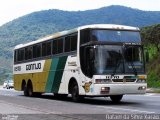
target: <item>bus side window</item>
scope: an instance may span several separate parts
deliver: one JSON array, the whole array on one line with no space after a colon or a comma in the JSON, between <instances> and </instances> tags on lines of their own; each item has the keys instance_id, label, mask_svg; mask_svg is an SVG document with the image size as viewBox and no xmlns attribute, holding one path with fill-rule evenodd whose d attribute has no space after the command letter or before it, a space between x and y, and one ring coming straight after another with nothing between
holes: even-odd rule
<instances>
[{"instance_id":1,"label":"bus side window","mask_svg":"<svg viewBox=\"0 0 160 120\"><path fill-rule=\"evenodd\" d=\"M25 60L29 59L28 58L28 51L27 53L28 49L26 47L25 49Z\"/></svg>"},{"instance_id":2,"label":"bus side window","mask_svg":"<svg viewBox=\"0 0 160 120\"><path fill-rule=\"evenodd\" d=\"M14 62L17 62L17 50L15 50L14 53Z\"/></svg>"},{"instance_id":3,"label":"bus side window","mask_svg":"<svg viewBox=\"0 0 160 120\"><path fill-rule=\"evenodd\" d=\"M58 52L58 45L57 47L58 43L57 45L57 40L53 40L52 45L52 54L57 54Z\"/></svg>"},{"instance_id":4,"label":"bus side window","mask_svg":"<svg viewBox=\"0 0 160 120\"><path fill-rule=\"evenodd\" d=\"M81 30L80 33L80 43L81 45L86 43L90 41L90 29L84 29L86 30Z\"/></svg>"},{"instance_id":5,"label":"bus side window","mask_svg":"<svg viewBox=\"0 0 160 120\"><path fill-rule=\"evenodd\" d=\"M71 43L70 36L66 36L68 37L65 37L65 52L70 52L71 47Z\"/></svg>"},{"instance_id":6,"label":"bus side window","mask_svg":"<svg viewBox=\"0 0 160 120\"><path fill-rule=\"evenodd\" d=\"M32 59L33 54L32 50L33 51L32 47L27 48L29 49L28 52L28 59Z\"/></svg>"},{"instance_id":7,"label":"bus side window","mask_svg":"<svg viewBox=\"0 0 160 120\"><path fill-rule=\"evenodd\" d=\"M63 44L63 38L59 39L58 40L58 53L63 53L63 47L64 49Z\"/></svg>"},{"instance_id":8,"label":"bus side window","mask_svg":"<svg viewBox=\"0 0 160 120\"><path fill-rule=\"evenodd\" d=\"M34 45L33 48L33 58L36 58L41 57L41 44L36 44L38 45Z\"/></svg>"},{"instance_id":9,"label":"bus side window","mask_svg":"<svg viewBox=\"0 0 160 120\"><path fill-rule=\"evenodd\" d=\"M41 44L40 44L36 46L36 57L41 57Z\"/></svg>"},{"instance_id":10,"label":"bus side window","mask_svg":"<svg viewBox=\"0 0 160 120\"><path fill-rule=\"evenodd\" d=\"M17 58L18 56L18 61L23 61L24 59L24 49L19 49L18 51L18 55Z\"/></svg>"},{"instance_id":11,"label":"bus side window","mask_svg":"<svg viewBox=\"0 0 160 120\"><path fill-rule=\"evenodd\" d=\"M46 50L47 48L46 53L48 56L51 55L51 42L47 42L46 45Z\"/></svg>"},{"instance_id":12,"label":"bus side window","mask_svg":"<svg viewBox=\"0 0 160 120\"><path fill-rule=\"evenodd\" d=\"M71 51L75 51L77 48L77 34L74 35L70 37L71 41Z\"/></svg>"},{"instance_id":13,"label":"bus side window","mask_svg":"<svg viewBox=\"0 0 160 120\"><path fill-rule=\"evenodd\" d=\"M19 49L18 52L17 61L21 61L21 54Z\"/></svg>"},{"instance_id":14,"label":"bus side window","mask_svg":"<svg viewBox=\"0 0 160 120\"><path fill-rule=\"evenodd\" d=\"M31 46L26 48L25 49L25 60L32 59L32 47Z\"/></svg>"},{"instance_id":15,"label":"bus side window","mask_svg":"<svg viewBox=\"0 0 160 120\"><path fill-rule=\"evenodd\" d=\"M46 56L47 54L46 47L47 49L46 43L42 43L42 56Z\"/></svg>"}]
</instances>

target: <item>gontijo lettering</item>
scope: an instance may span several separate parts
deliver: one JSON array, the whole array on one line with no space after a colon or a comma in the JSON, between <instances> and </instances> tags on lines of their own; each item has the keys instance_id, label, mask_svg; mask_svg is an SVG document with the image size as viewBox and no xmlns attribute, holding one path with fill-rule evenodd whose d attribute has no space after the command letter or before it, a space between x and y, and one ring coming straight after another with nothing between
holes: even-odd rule
<instances>
[{"instance_id":1,"label":"gontijo lettering","mask_svg":"<svg viewBox=\"0 0 160 120\"><path fill-rule=\"evenodd\" d=\"M26 65L26 70L34 70L41 69L41 63L32 63L34 64L30 64Z\"/></svg>"}]
</instances>

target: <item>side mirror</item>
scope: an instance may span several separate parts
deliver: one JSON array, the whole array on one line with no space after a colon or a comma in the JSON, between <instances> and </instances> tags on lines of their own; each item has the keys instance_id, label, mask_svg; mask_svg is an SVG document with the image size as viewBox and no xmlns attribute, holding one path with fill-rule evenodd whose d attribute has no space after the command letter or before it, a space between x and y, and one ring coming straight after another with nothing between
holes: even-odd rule
<instances>
[{"instance_id":1,"label":"side mirror","mask_svg":"<svg viewBox=\"0 0 160 120\"><path fill-rule=\"evenodd\" d=\"M149 61L149 53L148 50L145 54L145 60L147 64Z\"/></svg>"}]
</instances>

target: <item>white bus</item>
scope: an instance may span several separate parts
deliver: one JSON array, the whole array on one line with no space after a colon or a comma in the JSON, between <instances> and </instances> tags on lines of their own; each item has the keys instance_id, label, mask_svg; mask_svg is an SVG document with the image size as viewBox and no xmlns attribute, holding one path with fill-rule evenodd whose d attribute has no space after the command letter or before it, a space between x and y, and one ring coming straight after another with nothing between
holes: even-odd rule
<instances>
[{"instance_id":1,"label":"white bus","mask_svg":"<svg viewBox=\"0 0 160 120\"><path fill-rule=\"evenodd\" d=\"M20 91L24 91L24 96L32 96L39 95L43 93L54 93L55 96L61 97L65 97L69 94L71 94L73 101L77 101L84 97L110 97L113 102L119 102L125 94L144 94L146 91L147 85L146 81L147 77L145 73L145 63L143 51L143 47L141 44L141 40L139 30L139 28L127 26L107 24L96 24L92 25L88 25L79 27L75 29L70 30L57 33L32 42L24 44L17 45L14 49L14 64L13 68L14 78L14 89Z\"/></svg>"}]
</instances>

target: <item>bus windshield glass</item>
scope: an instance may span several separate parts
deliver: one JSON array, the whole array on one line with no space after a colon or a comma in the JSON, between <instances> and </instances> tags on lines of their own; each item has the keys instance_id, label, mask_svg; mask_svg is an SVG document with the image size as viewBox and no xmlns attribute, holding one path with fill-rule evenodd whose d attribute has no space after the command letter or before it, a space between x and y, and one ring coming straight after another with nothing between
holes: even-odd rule
<instances>
[{"instance_id":1,"label":"bus windshield glass","mask_svg":"<svg viewBox=\"0 0 160 120\"><path fill-rule=\"evenodd\" d=\"M122 74L126 73L131 74L144 73L144 62L142 48L137 46L129 46L125 47L116 45L98 45L95 50L95 54L94 69L95 74Z\"/></svg>"},{"instance_id":2,"label":"bus windshield glass","mask_svg":"<svg viewBox=\"0 0 160 120\"><path fill-rule=\"evenodd\" d=\"M98 46L95 52L96 56L95 54L95 74L110 74L115 72L118 73L123 73L123 62L122 47L120 46L102 45L104 46Z\"/></svg>"},{"instance_id":3,"label":"bus windshield glass","mask_svg":"<svg viewBox=\"0 0 160 120\"><path fill-rule=\"evenodd\" d=\"M130 72L134 71L135 75L138 71L138 73L143 73L144 69L144 63L143 50L141 46L125 46L124 51L125 63L124 67L125 65L125 69L126 73L130 73Z\"/></svg>"},{"instance_id":4,"label":"bus windshield glass","mask_svg":"<svg viewBox=\"0 0 160 120\"><path fill-rule=\"evenodd\" d=\"M96 41L111 42L122 42L135 43L139 43L141 42L140 35L139 31L130 31L114 30L104 30L99 29L95 30L91 30L91 41Z\"/></svg>"}]
</instances>

